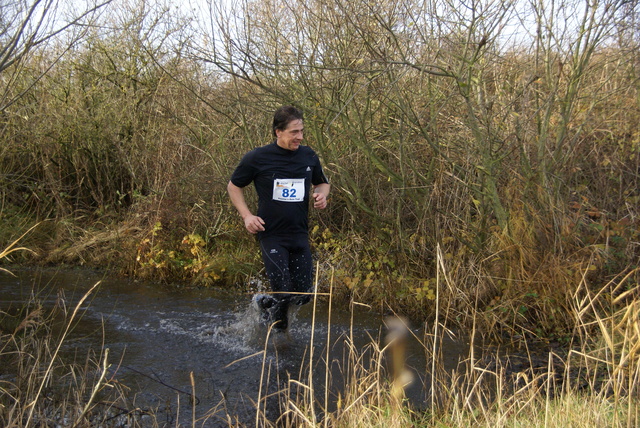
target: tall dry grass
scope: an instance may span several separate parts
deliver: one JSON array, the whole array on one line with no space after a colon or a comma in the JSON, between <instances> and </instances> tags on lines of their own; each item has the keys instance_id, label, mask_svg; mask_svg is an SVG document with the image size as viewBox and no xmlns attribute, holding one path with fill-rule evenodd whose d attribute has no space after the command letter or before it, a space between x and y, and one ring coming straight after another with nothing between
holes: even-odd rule
<instances>
[{"instance_id":1,"label":"tall dry grass","mask_svg":"<svg viewBox=\"0 0 640 428\"><path fill-rule=\"evenodd\" d=\"M139 426L142 414L136 410L130 411L126 397L126 391L113 377L115 362L109 359L109 348L89 349L85 360L76 360L62 352L70 338L70 333L81 317L83 305L100 284L99 281L87 291L73 308L68 308L59 300L55 308L44 308L37 290L33 290L30 300L18 303L19 307L3 308L0 313L0 425L9 428L50 426L79 427L114 426ZM60 329L60 318L64 322ZM150 416L147 421L154 421Z\"/></svg>"},{"instance_id":2,"label":"tall dry grass","mask_svg":"<svg viewBox=\"0 0 640 428\"><path fill-rule=\"evenodd\" d=\"M640 285L631 281L633 272L595 293L582 283L573 297L572 312L575 333L574 340L567 347L547 348L546 362L532 357L516 368L509 363L509 354L475 346L475 328L470 332L468 357L460 361L457 370L445 371L441 355L446 318L444 314L429 328L421 342L429 362L424 369L429 397L421 406L405 401L400 386L412 381L393 368L402 365L402 336L392 335L387 343L373 337L367 348L356 348L352 337L345 337L348 351L342 362L345 384L335 402L335 409L327 413L328 405L314 395L313 378L291 381L280 391L282 416L277 420L269 420L261 409L262 396L258 392L255 426L358 427L404 427L409 426L476 427L590 427L595 426L636 427L640 420L640 402L638 392L640 369L640 305L638 299ZM402 318L395 318L393 325L403 324ZM313 350L313 335L307 347ZM528 352L520 351L519 355L526 358Z\"/></svg>"},{"instance_id":3,"label":"tall dry grass","mask_svg":"<svg viewBox=\"0 0 640 428\"><path fill-rule=\"evenodd\" d=\"M575 339L567 349L569 353L561 354L549 349L546 367L539 367L539 361L530 361L529 367L513 373L504 363L489 370L480 362L484 358L465 360L462 371L444 379L440 392L447 399L435 410L431 420L449 426L520 426L551 427L572 426L579 427L602 426L629 427L638 426L640 405L638 393L638 378L640 374L639 333L638 283L628 281L630 274L616 285L612 284L597 292L589 291L587 287L580 286L574 297L572 312L574 319Z\"/></svg>"}]
</instances>

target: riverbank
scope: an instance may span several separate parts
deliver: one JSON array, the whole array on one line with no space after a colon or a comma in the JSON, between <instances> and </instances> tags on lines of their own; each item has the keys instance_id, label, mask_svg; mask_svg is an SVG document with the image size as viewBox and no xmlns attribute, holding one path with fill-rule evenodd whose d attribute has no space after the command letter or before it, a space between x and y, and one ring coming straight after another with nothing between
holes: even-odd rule
<instances>
[{"instance_id":1,"label":"riverbank","mask_svg":"<svg viewBox=\"0 0 640 428\"><path fill-rule=\"evenodd\" d=\"M335 230L315 224L310 233L317 271L318 291L325 294L331 285L337 300L347 306L352 301L362 302L381 314L394 314L406 317L418 324L444 318L451 327L463 329L475 328L484 335L508 341L522 338L569 342L574 332L576 308L589 295L605 295L611 302L638 283L639 269L624 266L626 257L622 247L632 242L632 224L615 230L619 238L605 251L595 244L568 254L535 250L531 235L523 236L520 243L496 230L490 241L497 252L486 257L486 251L470 252L466 246L446 237L429 250L424 239L413 236L404 241L383 231L366 234ZM100 222L96 220L42 221L17 241L31 223L29 218L2 216L16 226L14 231L3 229L4 241L24 247L2 261L23 265L92 267L133 279L150 280L176 287L219 287L240 292L253 292L269 289L262 275L262 263L254 238L245 232L235 217L219 221L213 229L201 225L189 227L184 221L185 215L176 209L153 212L145 209L152 201L146 200L131 209L126 217L104 217ZM588 235L584 230L597 231L598 222L592 222L592 227L575 233L571 240L601 240L600 234ZM623 309L625 303L617 300L611 311ZM414 246L422 246L418 253Z\"/></svg>"}]
</instances>

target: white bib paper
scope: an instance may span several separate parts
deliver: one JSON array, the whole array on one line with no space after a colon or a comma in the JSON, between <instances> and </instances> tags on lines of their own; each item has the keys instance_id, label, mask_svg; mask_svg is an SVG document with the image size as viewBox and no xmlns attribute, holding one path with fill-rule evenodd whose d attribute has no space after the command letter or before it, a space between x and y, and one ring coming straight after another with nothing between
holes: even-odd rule
<instances>
[{"instance_id":1,"label":"white bib paper","mask_svg":"<svg viewBox=\"0 0 640 428\"><path fill-rule=\"evenodd\" d=\"M274 179L273 196L273 200L288 202L299 202L304 200L305 192L305 187L304 185L305 179Z\"/></svg>"}]
</instances>

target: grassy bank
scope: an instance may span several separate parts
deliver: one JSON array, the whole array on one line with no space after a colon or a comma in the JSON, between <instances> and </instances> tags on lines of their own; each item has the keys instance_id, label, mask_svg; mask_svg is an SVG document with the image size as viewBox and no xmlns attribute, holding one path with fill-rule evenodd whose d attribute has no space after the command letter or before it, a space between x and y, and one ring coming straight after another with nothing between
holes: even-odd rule
<instances>
[{"instance_id":1,"label":"grassy bank","mask_svg":"<svg viewBox=\"0 0 640 428\"><path fill-rule=\"evenodd\" d=\"M516 337L569 340L574 333L574 316L571 310L576 297L588 291L605 295L612 299L638 285L639 275L632 260L638 231L633 223L623 226L589 218L580 213L569 213L567 219L582 222L582 227L573 229L565 238L574 244L566 244L559 253L540 247L536 237L520 231L517 239L497 229L492 232L486 243L493 251L472 252L457 239L443 238L442 242L433 242L425 237L413 236L406 239L387 230L371 232L342 231L323 225L325 219L316 217L310 234L318 269L318 291L326 292L332 273L335 292L345 304L353 300L366 303L381 313L398 313L419 324L434 320L436 307L451 326L469 329L473 324L484 335L507 338ZM248 291L262 276L262 264L256 241L244 231L227 201L221 202L216 224L208 227L203 212L199 221L189 220L189 213L176 206L151 208L153 197L148 197L130 208L124 216L103 217L99 222L68 219L42 221L22 238L29 251L15 251L5 259L5 263L81 266L95 267L130 277L148 279L181 287L222 287ZM5 239L13 239L32 223L28 217L12 217L6 210L0 215L10 223L17 223L16 229L4 229Z\"/></svg>"}]
</instances>

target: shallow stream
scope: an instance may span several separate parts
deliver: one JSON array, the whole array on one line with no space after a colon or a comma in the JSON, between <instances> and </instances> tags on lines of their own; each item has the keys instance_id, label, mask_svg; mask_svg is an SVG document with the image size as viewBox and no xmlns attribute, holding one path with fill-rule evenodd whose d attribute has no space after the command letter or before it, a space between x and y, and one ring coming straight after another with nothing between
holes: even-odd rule
<instances>
[{"instance_id":1,"label":"shallow stream","mask_svg":"<svg viewBox=\"0 0 640 428\"><path fill-rule=\"evenodd\" d=\"M94 284L101 282L82 305L81 317L64 343L65 354L82 360L90 350L109 349L110 376L130 391L130 408L151 409L171 427L179 423L190 426L193 408L200 419L210 416L204 426L228 426L227 416L243 424L254 426L257 399L270 395L274 398L263 400L261 407L269 420L275 421L282 411L277 392L296 384L293 380L312 386L320 409L328 396L330 410L334 408L338 395L344 396L344 378L351 349L356 348L366 366L366 354L375 355L372 350L383 346L386 330L383 317L361 305L355 305L350 309L333 309L329 317L328 302L318 300L315 312L313 302L293 311L288 335L271 336L266 347L267 330L258 323L256 310L251 303L251 295L239 294L217 288L202 289L169 287L154 283L112 277L90 270L14 270L16 277L0 272L0 310L18 307L35 296L49 308L62 301L69 312ZM419 341L425 334L421 328L414 328L409 338L407 349L407 366L415 379L405 392L416 408L428 407L429 364L424 347ZM467 340L448 338L442 342L441 357L446 370L454 369L469 351ZM195 408L190 399L195 384ZM325 381L329 378L329 393L325 394ZM289 388L289 394L295 394L295 388ZM313 361L310 371L309 358Z\"/></svg>"}]
</instances>

